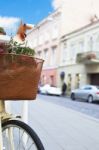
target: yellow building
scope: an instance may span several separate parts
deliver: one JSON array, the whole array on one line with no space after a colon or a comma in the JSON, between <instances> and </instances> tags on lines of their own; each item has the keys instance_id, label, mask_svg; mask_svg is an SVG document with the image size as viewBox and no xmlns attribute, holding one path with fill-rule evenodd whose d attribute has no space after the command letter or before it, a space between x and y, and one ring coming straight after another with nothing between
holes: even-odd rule
<instances>
[{"instance_id":1,"label":"yellow building","mask_svg":"<svg viewBox=\"0 0 99 150\"><path fill-rule=\"evenodd\" d=\"M61 38L61 56L60 63L58 71L58 84L61 85L60 73L64 71L65 75L65 82L66 82L68 86L68 90L74 89L86 84L88 84L99 85L99 45L99 21L95 21L95 22L89 24L83 27L68 34L67 34Z\"/></svg>"}]
</instances>

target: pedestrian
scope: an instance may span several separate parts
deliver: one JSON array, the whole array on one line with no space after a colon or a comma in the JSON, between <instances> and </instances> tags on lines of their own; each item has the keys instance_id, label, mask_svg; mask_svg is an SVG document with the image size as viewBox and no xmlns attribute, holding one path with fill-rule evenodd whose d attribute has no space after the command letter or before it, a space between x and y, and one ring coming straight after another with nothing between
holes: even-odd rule
<instances>
[{"instance_id":1,"label":"pedestrian","mask_svg":"<svg viewBox=\"0 0 99 150\"><path fill-rule=\"evenodd\" d=\"M65 82L64 82L62 86L62 95L65 96L66 94L67 86Z\"/></svg>"}]
</instances>

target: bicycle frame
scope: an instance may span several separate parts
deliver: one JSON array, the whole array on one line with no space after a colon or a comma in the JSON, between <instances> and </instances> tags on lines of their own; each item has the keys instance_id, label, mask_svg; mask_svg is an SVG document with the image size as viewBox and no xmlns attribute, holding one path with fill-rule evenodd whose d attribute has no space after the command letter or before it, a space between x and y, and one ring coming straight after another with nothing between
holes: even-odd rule
<instances>
[{"instance_id":1,"label":"bicycle frame","mask_svg":"<svg viewBox=\"0 0 99 150\"><path fill-rule=\"evenodd\" d=\"M5 105L5 101L4 100L0 100L0 150L3 150L3 144L2 131L2 122L6 121L7 120L12 118L12 115L7 113L6 114ZM11 130L9 131L10 139L14 139L13 138L11 132ZM11 144L13 148L13 144L11 142ZM14 148L11 149L14 150ZM12 141L13 140L11 140L11 141Z\"/></svg>"},{"instance_id":2,"label":"bicycle frame","mask_svg":"<svg viewBox=\"0 0 99 150\"><path fill-rule=\"evenodd\" d=\"M2 122L4 122L11 119L16 119L16 120L21 118L22 117L17 115L13 116L13 115L6 112L5 105L5 101L4 100L0 100L0 150L3 150L3 144L2 131ZM9 128L8 133L11 143L10 142L11 146L11 150L14 150L13 138L12 134L12 130L10 129ZM24 104L26 106L22 107L25 108L23 110L27 108L27 104L25 101ZM23 120L27 121L26 120L26 119L23 118ZM27 113L26 114L27 116Z\"/></svg>"},{"instance_id":3,"label":"bicycle frame","mask_svg":"<svg viewBox=\"0 0 99 150\"><path fill-rule=\"evenodd\" d=\"M2 127L1 124L2 126L1 119L1 115L0 117L0 150L2 150L3 146L2 133Z\"/></svg>"},{"instance_id":4,"label":"bicycle frame","mask_svg":"<svg viewBox=\"0 0 99 150\"><path fill-rule=\"evenodd\" d=\"M36 134L33 129L26 124L24 122L20 121L20 116L13 116L13 115L6 112L5 105L5 101L1 100L0 101L0 150L4 150L6 148L7 150L7 146L10 147L11 150L15 150L16 147L14 135L13 133L15 133L13 129L14 126L18 127L19 131L21 129L23 130L19 132L22 132L21 139L19 135L19 137L23 142L21 143L24 143L23 147L26 146L28 140L26 140L30 138L31 140L32 146L30 143L29 147L33 146L33 150L35 146L36 149L44 150L44 148L42 144L42 143L39 138ZM6 140L5 142L6 138L8 143L9 142L8 146L6 142Z\"/></svg>"},{"instance_id":5,"label":"bicycle frame","mask_svg":"<svg viewBox=\"0 0 99 150\"><path fill-rule=\"evenodd\" d=\"M4 101L0 100L0 150L4 149L3 148L3 144L2 135L2 119L3 115L5 112L5 105Z\"/></svg>"}]
</instances>

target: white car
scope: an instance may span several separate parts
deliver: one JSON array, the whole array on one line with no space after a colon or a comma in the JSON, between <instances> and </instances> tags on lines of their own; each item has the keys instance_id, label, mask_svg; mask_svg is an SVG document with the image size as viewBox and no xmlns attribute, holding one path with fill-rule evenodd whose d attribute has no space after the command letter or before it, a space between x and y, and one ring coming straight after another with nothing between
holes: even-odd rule
<instances>
[{"instance_id":1,"label":"white car","mask_svg":"<svg viewBox=\"0 0 99 150\"><path fill-rule=\"evenodd\" d=\"M51 85L47 84L46 85L39 87L39 90L41 94L47 94L48 89L49 91L50 86Z\"/></svg>"},{"instance_id":2,"label":"white car","mask_svg":"<svg viewBox=\"0 0 99 150\"><path fill-rule=\"evenodd\" d=\"M57 87L53 87L48 84L45 85L41 87L40 88L40 93L42 94L55 95L60 96L61 94L61 89Z\"/></svg>"},{"instance_id":3,"label":"white car","mask_svg":"<svg viewBox=\"0 0 99 150\"><path fill-rule=\"evenodd\" d=\"M86 85L78 89L76 89L71 91L71 98L72 100L81 99L85 100L91 103L91 102L95 101L99 101L99 86L87 85Z\"/></svg>"}]
</instances>

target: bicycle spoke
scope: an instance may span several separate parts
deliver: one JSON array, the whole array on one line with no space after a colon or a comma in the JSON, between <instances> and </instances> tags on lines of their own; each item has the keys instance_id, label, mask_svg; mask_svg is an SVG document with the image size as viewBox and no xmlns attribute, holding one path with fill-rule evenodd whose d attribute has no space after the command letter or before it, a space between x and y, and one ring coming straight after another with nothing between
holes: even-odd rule
<instances>
[{"instance_id":1,"label":"bicycle spoke","mask_svg":"<svg viewBox=\"0 0 99 150\"><path fill-rule=\"evenodd\" d=\"M31 149L32 145L34 145L34 143L32 143L28 149L29 150Z\"/></svg>"},{"instance_id":2,"label":"bicycle spoke","mask_svg":"<svg viewBox=\"0 0 99 150\"><path fill-rule=\"evenodd\" d=\"M24 130L21 136L20 138L20 128L19 130L19 143L17 147L17 150L19 149L20 150L20 145L24 132ZM18 149L18 147L19 147L19 148ZM23 146L23 148L24 148L24 147Z\"/></svg>"},{"instance_id":3,"label":"bicycle spoke","mask_svg":"<svg viewBox=\"0 0 99 150\"><path fill-rule=\"evenodd\" d=\"M38 137L35 133L29 126L22 122L18 120L10 120L4 124L3 129L3 137L4 143L3 148L4 146L5 150L44 150L44 149Z\"/></svg>"},{"instance_id":4,"label":"bicycle spoke","mask_svg":"<svg viewBox=\"0 0 99 150\"><path fill-rule=\"evenodd\" d=\"M19 141L17 149L19 150L20 150L20 128L19 130ZM19 149L18 148L19 146Z\"/></svg>"}]
</instances>

